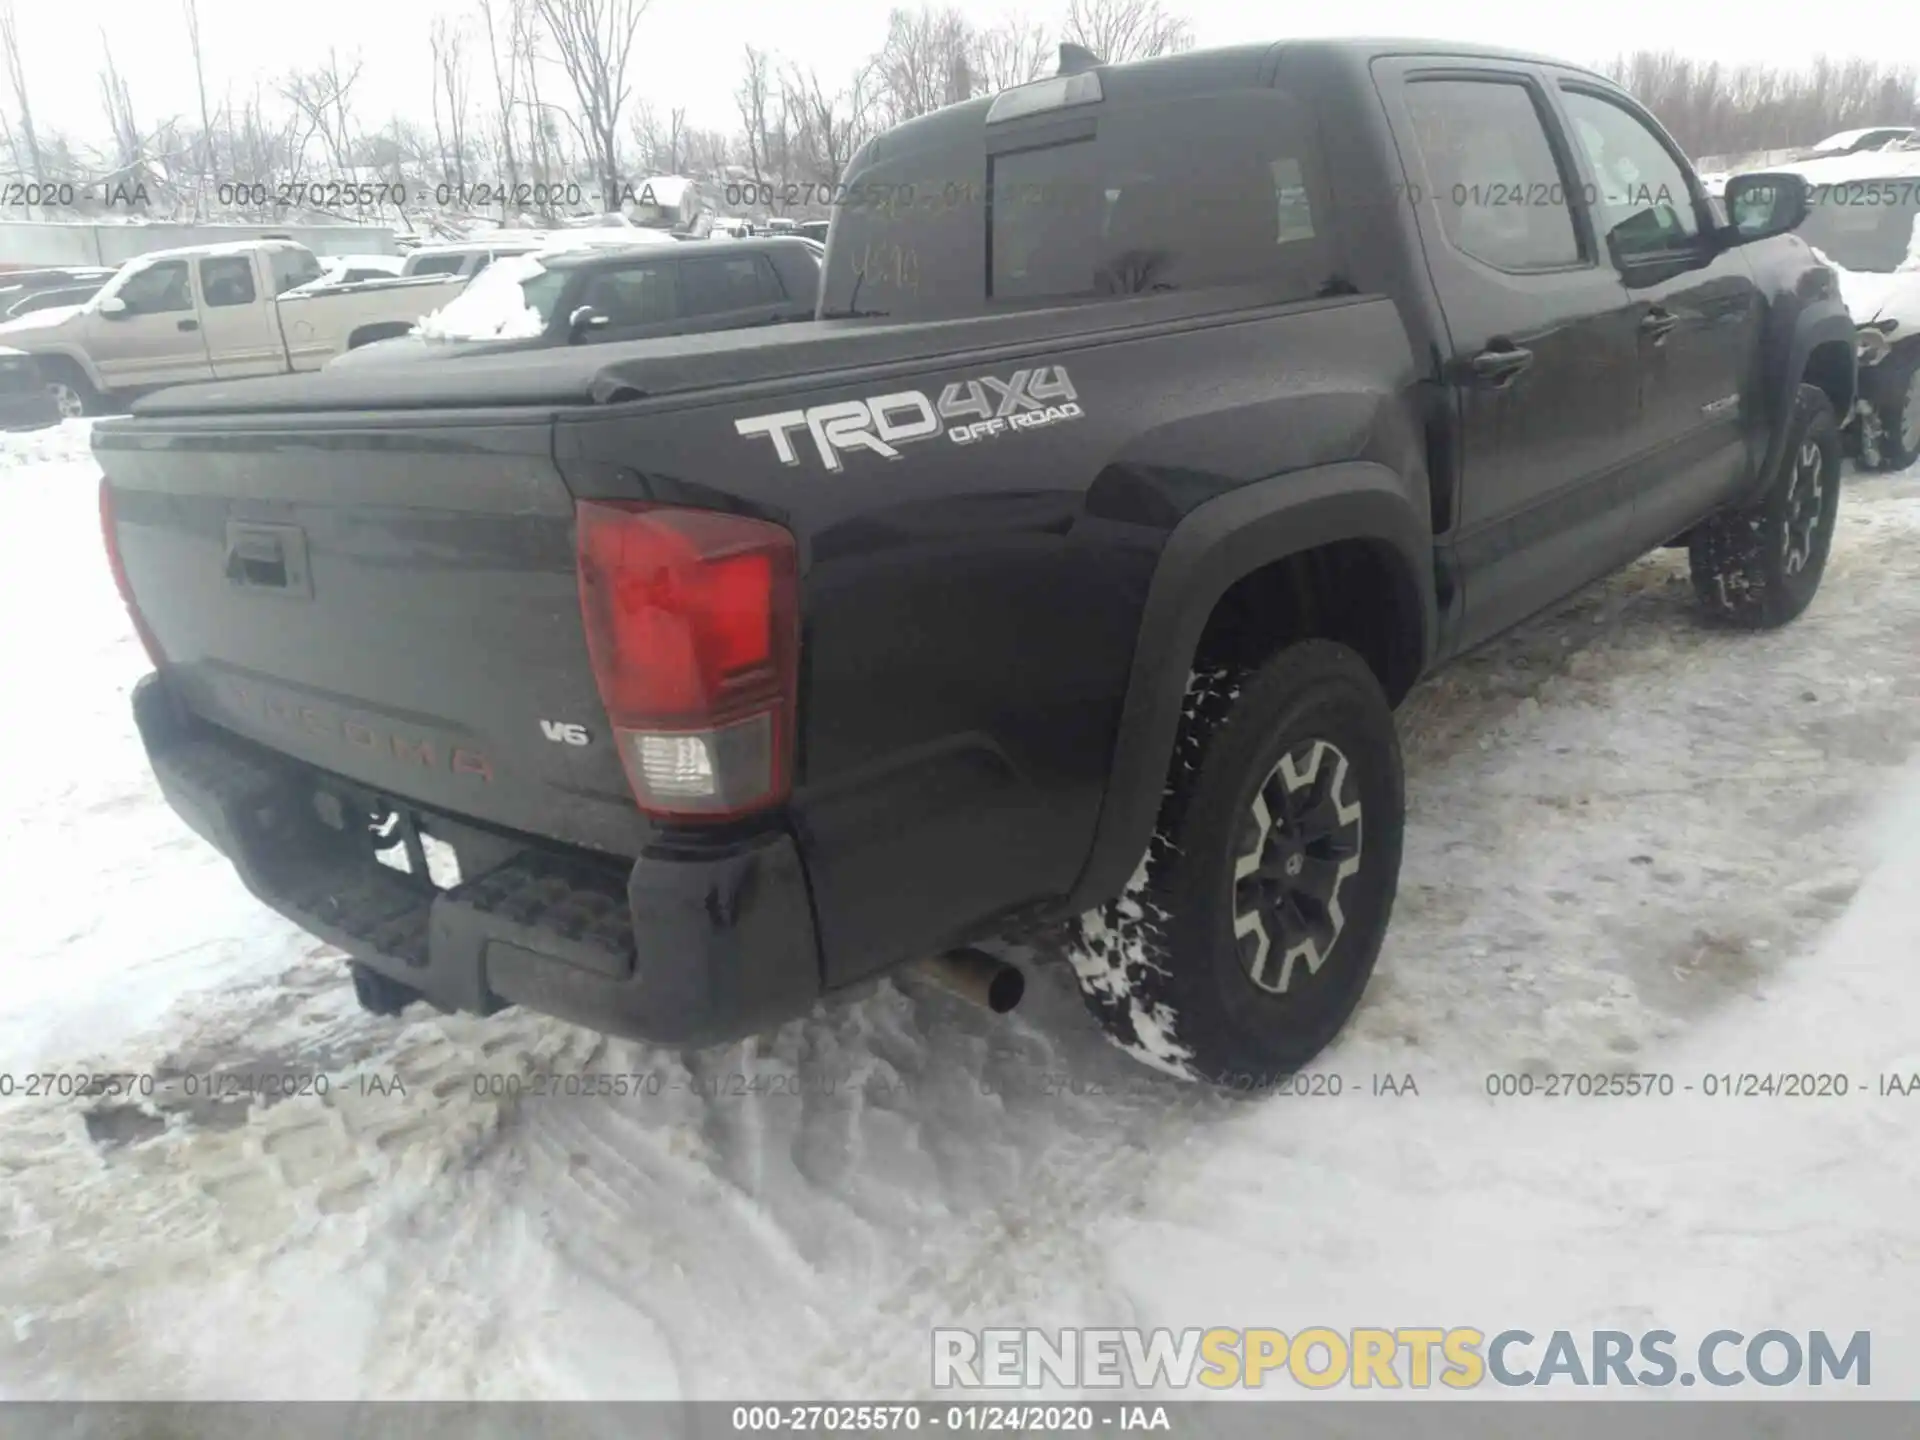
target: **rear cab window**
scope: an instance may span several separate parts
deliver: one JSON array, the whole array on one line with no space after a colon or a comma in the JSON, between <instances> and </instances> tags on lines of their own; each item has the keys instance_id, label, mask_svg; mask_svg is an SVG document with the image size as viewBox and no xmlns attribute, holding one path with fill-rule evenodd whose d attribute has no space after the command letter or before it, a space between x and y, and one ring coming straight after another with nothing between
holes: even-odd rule
<instances>
[{"instance_id":1,"label":"rear cab window","mask_svg":"<svg viewBox=\"0 0 1920 1440\"><path fill-rule=\"evenodd\" d=\"M206 257L199 262L199 276L202 298L207 307L217 308L252 304L256 298L253 259L245 255Z\"/></svg>"},{"instance_id":2,"label":"rear cab window","mask_svg":"<svg viewBox=\"0 0 1920 1440\"><path fill-rule=\"evenodd\" d=\"M306 250L278 248L266 251L269 272L274 294L278 296L295 287L319 278L324 272L318 258Z\"/></svg>"},{"instance_id":3,"label":"rear cab window","mask_svg":"<svg viewBox=\"0 0 1920 1440\"><path fill-rule=\"evenodd\" d=\"M1312 106L1284 90L1260 86L1128 99L1117 82L1101 101L990 126L984 104L944 123L954 133L944 146L926 146L858 168L846 189L823 287L822 313L883 312L897 318L932 318L1022 305L1119 299L1140 294L1255 283L1278 286L1283 298L1310 299L1329 292L1335 269L1325 171Z\"/></svg>"}]
</instances>

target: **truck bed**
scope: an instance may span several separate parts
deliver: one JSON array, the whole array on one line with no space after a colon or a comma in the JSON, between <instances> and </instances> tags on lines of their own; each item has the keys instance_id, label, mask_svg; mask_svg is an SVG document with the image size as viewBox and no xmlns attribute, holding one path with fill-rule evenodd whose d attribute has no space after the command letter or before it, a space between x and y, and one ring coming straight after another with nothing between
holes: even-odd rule
<instances>
[{"instance_id":1,"label":"truck bed","mask_svg":"<svg viewBox=\"0 0 1920 1440\"><path fill-rule=\"evenodd\" d=\"M1050 306L980 317L878 325L867 319L830 319L784 325L776 336L752 329L467 358L456 365L406 367L372 373L357 367L327 368L316 374L173 387L138 401L131 412L140 417L237 417L342 412L599 405L804 378L810 386L885 374L886 368L936 360L960 362L1035 349L1141 337L1215 317L1250 323L1299 306L1277 304L1261 286L1144 297L1127 303Z\"/></svg>"}]
</instances>

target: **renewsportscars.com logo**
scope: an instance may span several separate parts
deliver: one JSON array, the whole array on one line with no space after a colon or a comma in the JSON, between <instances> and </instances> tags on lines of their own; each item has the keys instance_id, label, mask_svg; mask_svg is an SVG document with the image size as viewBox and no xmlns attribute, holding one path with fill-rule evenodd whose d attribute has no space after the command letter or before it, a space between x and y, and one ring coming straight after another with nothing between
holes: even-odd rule
<instances>
[{"instance_id":1,"label":"renewsportscars.com logo","mask_svg":"<svg viewBox=\"0 0 1920 1440\"><path fill-rule=\"evenodd\" d=\"M1516 1328L1493 1333L1470 1327L1308 1328L1289 1334L1273 1328L999 1330L934 1329L932 1379L936 1392L952 1389L1131 1388L1253 1389L1287 1382L1308 1389L1473 1389L1490 1383L1502 1387L1710 1387L1850 1384L1861 1389L1871 1385L1871 1333L1713 1330L1691 1345L1669 1330L1560 1332L1540 1336Z\"/></svg>"},{"instance_id":2,"label":"renewsportscars.com logo","mask_svg":"<svg viewBox=\"0 0 1920 1440\"><path fill-rule=\"evenodd\" d=\"M801 462L793 440L797 431L806 431L821 462L829 471L842 471L842 455L861 449L889 460L901 458L897 446L945 435L954 444L965 444L1082 418L1076 390L1064 367L1055 365L1018 370L1005 379L987 375L946 385L936 401L920 390L909 390L736 420L736 432L743 437L763 436L771 440L780 463L792 467Z\"/></svg>"}]
</instances>

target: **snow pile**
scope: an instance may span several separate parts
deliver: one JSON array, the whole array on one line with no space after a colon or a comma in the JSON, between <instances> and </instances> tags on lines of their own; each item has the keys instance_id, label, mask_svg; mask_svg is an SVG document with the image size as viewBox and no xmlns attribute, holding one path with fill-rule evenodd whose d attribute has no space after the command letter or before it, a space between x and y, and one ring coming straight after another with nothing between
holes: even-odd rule
<instances>
[{"instance_id":1,"label":"snow pile","mask_svg":"<svg viewBox=\"0 0 1920 1440\"><path fill-rule=\"evenodd\" d=\"M487 265L451 302L421 319L413 333L429 339L464 340L537 337L544 332L545 320L540 311L528 303L522 284L547 273L537 254L502 257Z\"/></svg>"},{"instance_id":2,"label":"snow pile","mask_svg":"<svg viewBox=\"0 0 1920 1440\"><path fill-rule=\"evenodd\" d=\"M0 432L0 470L37 466L63 467L48 475L34 477L44 483L50 481L65 486L82 479L88 497L94 496L98 481L98 471L91 468L91 419L66 420L54 426L30 431ZM84 476L67 467L87 466Z\"/></svg>"}]
</instances>

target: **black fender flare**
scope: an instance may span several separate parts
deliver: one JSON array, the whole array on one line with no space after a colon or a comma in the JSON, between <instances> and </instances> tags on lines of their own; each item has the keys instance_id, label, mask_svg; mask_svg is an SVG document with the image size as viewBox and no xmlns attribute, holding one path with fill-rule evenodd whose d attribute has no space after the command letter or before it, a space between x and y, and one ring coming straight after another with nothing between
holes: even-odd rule
<instances>
[{"instance_id":1,"label":"black fender flare","mask_svg":"<svg viewBox=\"0 0 1920 1440\"><path fill-rule=\"evenodd\" d=\"M1430 664L1439 632L1433 549L1424 496L1410 494L1409 481L1380 464L1355 460L1295 471L1242 487L1194 508L1171 531L1149 584L1103 801L1087 861L1067 900L1068 913L1079 913L1119 896L1149 845L1158 813L1192 664L1205 624L1219 600L1236 581L1268 564L1341 540L1381 542L1391 550L1418 602L1420 669Z\"/></svg>"},{"instance_id":2,"label":"black fender flare","mask_svg":"<svg viewBox=\"0 0 1920 1440\"><path fill-rule=\"evenodd\" d=\"M1785 368L1771 374L1766 383L1767 415L1766 448L1746 500L1753 501L1766 491L1781 464L1787 441L1787 432L1799 386L1806 380L1810 360L1818 346L1837 343L1845 348L1848 368L1846 395L1836 414L1836 422L1844 427L1848 423L1853 400L1858 394L1855 325L1841 300L1829 299L1811 303L1798 312L1786 351Z\"/></svg>"}]
</instances>

